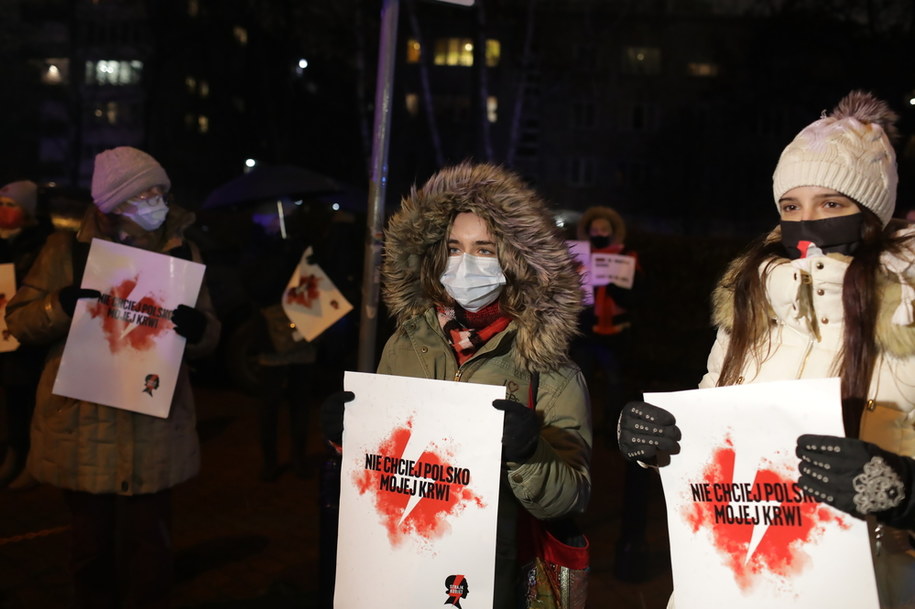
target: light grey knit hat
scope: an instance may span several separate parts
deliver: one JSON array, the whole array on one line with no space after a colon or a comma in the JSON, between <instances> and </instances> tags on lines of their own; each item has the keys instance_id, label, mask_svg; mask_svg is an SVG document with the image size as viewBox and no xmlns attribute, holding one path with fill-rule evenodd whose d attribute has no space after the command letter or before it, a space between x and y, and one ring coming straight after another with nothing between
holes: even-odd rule
<instances>
[{"instance_id":1,"label":"light grey knit hat","mask_svg":"<svg viewBox=\"0 0 915 609\"><path fill-rule=\"evenodd\" d=\"M160 164L149 154L133 147L123 146L107 150L96 155L91 187L91 192L94 203L103 213L110 213L121 203L155 186L161 186L167 191L171 186L170 179Z\"/></svg>"},{"instance_id":2,"label":"light grey knit hat","mask_svg":"<svg viewBox=\"0 0 915 609\"><path fill-rule=\"evenodd\" d=\"M816 186L833 189L851 198L877 215L885 226L892 217L895 207L898 178L895 153L890 139L896 136L895 125L897 116L885 102L864 91L853 91L842 99L833 111L804 128L783 151L773 175L773 192L776 204L787 191L800 186Z\"/></svg>"}]
</instances>

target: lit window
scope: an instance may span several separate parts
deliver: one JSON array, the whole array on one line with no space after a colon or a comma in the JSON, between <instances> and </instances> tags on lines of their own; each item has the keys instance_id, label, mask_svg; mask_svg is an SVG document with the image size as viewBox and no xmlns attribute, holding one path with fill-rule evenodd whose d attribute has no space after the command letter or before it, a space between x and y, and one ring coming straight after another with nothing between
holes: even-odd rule
<instances>
[{"instance_id":1,"label":"lit window","mask_svg":"<svg viewBox=\"0 0 915 609\"><path fill-rule=\"evenodd\" d=\"M495 96L487 96L487 118L490 123L495 123L498 119L498 98Z\"/></svg>"},{"instance_id":2,"label":"lit window","mask_svg":"<svg viewBox=\"0 0 915 609\"><path fill-rule=\"evenodd\" d=\"M486 39L486 63L487 67L495 67L499 65L501 53L501 46L500 41L492 39Z\"/></svg>"},{"instance_id":3,"label":"lit window","mask_svg":"<svg viewBox=\"0 0 915 609\"><path fill-rule=\"evenodd\" d=\"M200 115L197 119L198 133L207 133L209 130L209 122L208 117L204 115Z\"/></svg>"},{"instance_id":4,"label":"lit window","mask_svg":"<svg viewBox=\"0 0 915 609\"><path fill-rule=\"evenodd\" d=\"M124 119L121 115L119 102L114 101L110 101L98 104L93 110L93 118L97 123L114 126Z\"/></svg>"},{"instance_id":5,"label":"lit window","mask_svg":"<svg viewBox=\"0 0 915 609\"><path fill-rule=\"evenodd\" d=\"M141 61L100 60L96 62L86 61L86 84L120 86L138 84L141 80L143 65Z\"/></svg>"},{"instance_id":6,"label":"lit window","mask_svg":"<svg viewBox=\"0 0 915 609\"><path fill-rule=\"evenodd\" d=\"M233 35L236 40L239 44L243 46L247 45L248 41L248 36L247 31L244 27L240 26L235 26L233 29Z\"/></svg>"},{"instance_id":7,"label":"lit window","mask_svg":"<svg viewBox=\"0 0 915 609\"><path fill-rule=\"evenodd\" d=\"M458 65L471 66L473 61L472 43L469 38L447 38L436 40L435 44L434 65L441 65L456 66ZM467 43L471 45L470 53L466 51Z\"/></svg>"},{"instance_id":8,"label":"lit window","mask_svg":"<svg viewBox=\"0 0 915 609\"><path fill-rule=\"evenodd\" d=\"M716 77L718 74L718 65L713 63L703 62L689 62L687 65L687 73L689 76L700 77Z\"/></svg>"},{"instance_id":9,"label":"lit window","mask_svg":"<svg viewBox=\"0 0 915 609\"><path fill-rule=\"evenodd\" d=\"M419 111L419 96L415 93L407 93L405 96L405 106L408 113L412 116L418 115Z\"/></svg>"},{"instance_id":10,"label":"lit window","mask_svg":"<svg viewBox=\"0 0 915 609\"><path fill-rule=\"evenodd\" d=\"M199 0L188 0L187 7L187 13L189 17L194 17L198 16L199 12Z\"/></svg>"},{"instance_id":11,"label":"lit window","mask_svg":"<svg viewBox=\"0 0 915 609\"><path fill-rule=\"evenodd\" d=\"M63 84L67 83L69 79L69 59L65 58L49 58L44 61L44 70L41 79L42 83L50 85Z\"/></svg>"},{"instance_id":12,"label":"lit window","mask_svg":"<svg viewBox=\"0 0 915 609\"><path fill-rule=\"evenodd\" d=\"M443 38L435 40L435 45L433 61L434 65L461 66L469 67L473 65L473 52L474 46L471 38ZM501 45L498 40L488 39L485 45L485 59L487 67L494 67L498 65L500 60Z\"/></svg>"},{"instance_id":13,"label":"lit window","mask_svg":"<svg viewBox=\"0 0 915 609\"><path fill-rule=\"evenodd\" d=\"M406 62L409 64L415 64L420 62L421 58L421 46L418 40L411 38L407 40L406 57Z\"/></svg>"},{"instance_id":14,"label":"lit window","mask_svg":"<svg viewBox=\"0 0 915 609\"><path fill-rule=\"evenodd\" d=\"M207 98L209 95L209 86L207 81L201 81L199 87L199 94L201 98Z\"/></svg>"},{"instance_id":15,"label":"lit window","mask_svg":"<svg viewBox=\"0 0 915 609\"><path fill-rule=\"evenodd\" d=\"M185 76L185 85L188 93L192 95L196 92L196 79L192 76Z\"/></svg>"},{"instance_id":16,"label":"lit window","mask_svg":"<svg viewBox=\"0 0 915 609\"><path fill-rule=\"evenodd\" d=\"M651 47L626 47L623 51L621 71L626 74L637 74L650 75L659 74L661 69L661 53L660 49Z\"/></svg>"}]
</instances>

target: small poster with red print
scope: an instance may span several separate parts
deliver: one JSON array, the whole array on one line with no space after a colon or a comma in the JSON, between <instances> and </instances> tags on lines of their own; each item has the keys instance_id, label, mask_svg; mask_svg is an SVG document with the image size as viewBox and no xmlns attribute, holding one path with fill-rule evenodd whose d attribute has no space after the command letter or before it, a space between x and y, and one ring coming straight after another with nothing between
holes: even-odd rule
<instances>
[{"instance_id":1,"label":"small poster with red print","mask_svg":"<svg viewBox=\"0 0 915 609\"><path fill-rule=\"evenodd\" d=\"M797 437L806 433L843 436L839 378L769 382L667 393L645 393L644 400L672 412L682 433L681 448L660 471L667 508L673 582L673 604L678 609L720 608L751 609L830 607L879 608L866 523L809 496L797 485L799 460L795 453Z\"/></svg>"},{"instance_id":2,"label":"small poster with red print","mask_svg":"<svg viewBox=\"0 0 915 609\"><path fill-rule=\"evenodd\" d=\"M12 299L16 292L15 269L12 263L0 264L0 352L8 352L16 350L19 346L19 342L9 331L5 322L6 308L8 302Z\"/></svg>"},{"instance_id":3,"label":"small poster with red print","mask_svg":"<svg viewBox=\"0 0 915 609\"><path fill-rule=\"evenodd\" d=\"M205 268L202 264L95 238L91 244L81 287L100 291L99 299L78 299L53 390L55 394L163 418L168 415L187 339L175 332L171 317L178 304L194 306L202 283Z\"/></svg>"},{"instance_id":4,"label":"small poster with red print","mask_svg":"<svg viewBox=\"0 0 915 609\"><path fill-rule=\"evenodd\" d=\"M312 247L307 247L282 296L282 307L288 318L294 324L299 337L312 341L334 323L354 308L329 278L320 266L310 261L313 254Z\"/></svg>"},{"instance_id":5,"label":"small poster with red print","mask_svg":"<svg viewBox=\"0 0 915 609\"><path fill-rule=\"evenodd\" d=\"M503 413L492 407L493 400L507 396L503 386L347 372L343 385L356 396L345 408L334 607L344 608L400 609L406 607L452 607L490 609L493 605L496 537Z\"/></svg>"}]
</instances>

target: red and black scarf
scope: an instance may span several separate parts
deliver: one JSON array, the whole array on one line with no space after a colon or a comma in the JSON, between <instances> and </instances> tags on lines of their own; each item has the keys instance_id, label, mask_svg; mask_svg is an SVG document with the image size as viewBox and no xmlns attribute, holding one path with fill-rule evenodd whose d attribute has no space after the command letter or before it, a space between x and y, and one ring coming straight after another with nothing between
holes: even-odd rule
<instances>
[{"instance_id":1,"label":"red and black scarf","mask_svg":"<svg viewBox=\"0 0 915 609\"><path fill-rule=\"evenodd\" d=\"M503 330L509 325L511 318L502 314L498 300L476 312L467 311L458 306L452 307L436 307L439 322L445 334L455 353L459 365L461 365L476 353L478 349L494 336Z\"/></svg>"}]
</instances>

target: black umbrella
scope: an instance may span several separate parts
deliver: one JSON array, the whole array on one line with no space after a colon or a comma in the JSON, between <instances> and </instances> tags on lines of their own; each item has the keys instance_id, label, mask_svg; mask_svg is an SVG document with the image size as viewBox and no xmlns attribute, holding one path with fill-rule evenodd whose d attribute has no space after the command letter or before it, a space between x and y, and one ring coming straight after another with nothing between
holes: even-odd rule
<instances>
[{"instance_id":1,"label":"black umbrella","mask_svg":"<svg viewBox=\"0 0 915 609\"><path fill-rule=\"evenodd\" d=\"M261 201L285 196L318 195L340 192L343 188L333 179L308 169L289 165L258 167L223 184L211 192L203 202L201 209L211 209L236 204Z\"/></svg>"}]
</instances>

